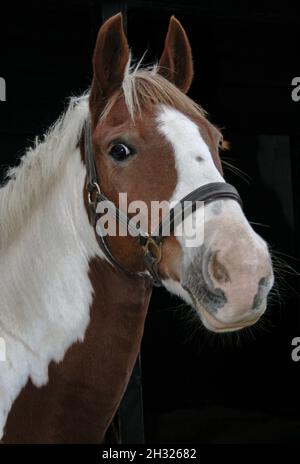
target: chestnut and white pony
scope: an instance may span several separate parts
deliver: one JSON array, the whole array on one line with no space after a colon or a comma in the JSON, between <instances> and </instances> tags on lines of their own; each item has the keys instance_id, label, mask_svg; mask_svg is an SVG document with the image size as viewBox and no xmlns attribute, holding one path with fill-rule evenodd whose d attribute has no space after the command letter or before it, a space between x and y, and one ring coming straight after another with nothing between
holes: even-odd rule
<instances>
[{"instance_id":1,"label":"chestnut and white pony","mask_svg":"<svg viewBox=\"0 0 300 464\"><path fill-rule=\"evenodd\" d=\"M141 200L149 204L154 200L175 202L196 188L210 182L224 182L218 150L222 135L207 119L203 110L186 96L193 77L191 48L184 30L175 17L171 18L164 51L159 63L151 68L130 67L130 53L122 25L122 16L118 14L107 21L99 31L93 61L94 76L89 94L72 100L66 112L37 144L25 154L19 167L11 169L8 182L0 189L0 336L6 347L6 360L0 362L0 434L3 443L101 442L122 398L138 354L151 291L151 280L125 274L110 264L100 250L87 212L86 171L84 160L83 128L88 117L92 122L93 148L101 189L116 204L119 192L126 192L130 201ZM265 311L268 293L273 283L272 266L266 242L252 230L238 202L224 198L205 206L204 241L200 248L185 248L183 238L172 235L164 241L159 273L165 287L193 306L205 326L215 332L236 330L255 323ZM106 238L112 253L123 266L134 271L143 271L145 267L142 251L131 236Z\"/></svg>"}]
</instances>

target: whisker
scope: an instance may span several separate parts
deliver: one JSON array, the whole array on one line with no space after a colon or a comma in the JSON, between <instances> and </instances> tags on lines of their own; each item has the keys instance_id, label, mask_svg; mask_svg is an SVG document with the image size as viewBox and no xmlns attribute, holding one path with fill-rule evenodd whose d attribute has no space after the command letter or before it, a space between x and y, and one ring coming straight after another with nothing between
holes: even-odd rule
<instances>
[{"instance_id":1,"label":"whisker","mask_svg":"<svg viewBox=\"0 0 300 464\"><path fill-rule=\"evenodd\" d=\"M251 180L251 177L246 173L241 170L228 161L222 158L222 163L228 170L232 172L243 180L248 184L250 184Z\"/></svg>"},{"instance_id":2,"label":"whisker","mask_svg":"<svg viewBox=\"0 0 300 464\"><path fill-rule=\"evenodd\" d=\"M271 227L270 225L256 222L250 221L248 221L250 224L264 227Z\"/></svg>"},{"instance_id":3,"label":"whisker","mask_svg":"<svg viewBox=\"0 0 300 464\"><path fill-rule=\"evenodd\" d=\"M290 259L296 260L296 261L300 262L300 259L295 257L295 256L290 255L282 251L283 250L274 249L273 251L277 256L277 254L285 256L289 258Z\"/></svg>"},{"instance_id":4,"label":"whisker","mask_svg":"<svg viewBox=\"0 0 300 464\"><path fill-rule=\"evenodd\" d=\"M283 259L277 256L277 252L274 250L270 249L270 252L272 259L274 267L283 270L281 271L288 274L292 274L296 276L300 276L300 273L295 269L288 263Z\"/></svg>"}]
</instances>

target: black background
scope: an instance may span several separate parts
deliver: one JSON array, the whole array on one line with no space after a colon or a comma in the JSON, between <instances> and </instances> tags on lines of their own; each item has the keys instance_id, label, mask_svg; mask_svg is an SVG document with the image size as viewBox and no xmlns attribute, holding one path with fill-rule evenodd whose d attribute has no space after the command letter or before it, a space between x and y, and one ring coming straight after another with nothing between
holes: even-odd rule
<instances>
[{"instance_id":1,"label":"black background","mask_svg":"<svg viewBox=\"0 0 300 464\"><path fill-rule=\"evenodd\" d=\"M249 220L266 225L254 227L270 244L272 250L299 271L300 229L299 193L300 103L291 101L292 79L300 74L299 52L300 12L285 3L277 6L270 2L260 2L259 7L250 2L236 3L228 1L167 1L163 2L129 1L127 5L128 37L134 55L138 60L147 48L146 63L158 57L161 53L170 15L175 13L187 30L193 50L195 65L195 80L189 94L209 111L210 119L220 127L231 144L231 150L222 156L250 176L249 184L225 167L226 179L237 187L243 199L245 212ZM216 336L204 330L186 307L162 290L154 290L146 326L142 352L142 359L146 438L148 442L247 443L298 443L300 436L300 364L291 360L291 340L300 334L299 278L283 271L281 263L276 282L276 290L261 324L240 334ZM68 96L81 94L91 82L91 58L97 31L102 21L102 14L121 2L81 1L55 1L37 2L1 2L0 76L5 78L7 85L7 102L0 102L0 160L2 177L9 165L17 163L25 148L57 118L66 105Z\"/></svg>"}]
</instances>

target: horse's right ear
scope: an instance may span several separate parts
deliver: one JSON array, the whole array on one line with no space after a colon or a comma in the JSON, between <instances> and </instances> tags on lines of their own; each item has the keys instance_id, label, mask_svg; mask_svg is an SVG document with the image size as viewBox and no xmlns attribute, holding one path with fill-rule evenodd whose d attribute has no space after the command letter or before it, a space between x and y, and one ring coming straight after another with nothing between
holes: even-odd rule
<instances>
[{"instance_id":1,"label":"horse's right ear","mask_svg":"<svg viewBox=\"0 0 300 464\"><path fill-rule=\"evenodd\" d=\"M121 85L123 80L125 71L129 58L129 46L124 31L122 14L120 13L108 19L108 20L103 24L98 33L96 44L93 56L93 70L94 72L91 93L92 104L103 105L103 101L110 97Z\"/></svg>"},{"instance_id":2,"label":"horse's right ear","mask_svg":"<svg viewBox=\"0 0 300 464\"><path fill-rule=\"evenodd\" d=\"M173 16L170 19L169 26L163 53L159 62L158 72L175 85L184 93L187 93L191 85L193 77L193 62L191 48L188 38L184 29L179 21Z\"/></svg>"}]
</instances>

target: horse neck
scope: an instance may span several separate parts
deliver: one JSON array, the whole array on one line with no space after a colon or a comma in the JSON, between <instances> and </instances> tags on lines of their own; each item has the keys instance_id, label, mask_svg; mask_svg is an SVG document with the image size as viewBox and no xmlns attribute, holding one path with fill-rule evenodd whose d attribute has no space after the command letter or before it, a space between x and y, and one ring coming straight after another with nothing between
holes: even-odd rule
<instances>
[{"instance_id":1,"label":"horse neck","mask_svg":"<svg viewBox=\"0 0 300 464\"><path fill-rule=\"evenodd\" d=\"M151 291L151 286L146 280L128 277L116 271L104 260L96 258L91 261L89 274L94 290L94 299L91 308L91 317L83 342L74 344L67 352L61 364L51 363L49 371L49 383L40 390L29 383L17 399L8 418L4 439L5 443L61 443L94 443L100 443L119 405L138 355Z\"/></svg>"},{"instance_id":2,"label":"horse neck","mask_svg":"<svg viewBox=\"0 0 300 464\"><path fill-rule=\"evenodd\" d=\"M6 247L1 247L0 261L1 277L0 324L0 336L5 340L7 362L0 364L0 437L9 411L14 400L30 377L37 387L48 383L48 365L53 360L57 362L62 360L67 349L78 340L83 340L90 317L89 309L93 299L92 295L93 289L88 275L89 269L89 260L97 254L98 246L88 219L83 200L83 190L86 171L80 157L80 153L77 149L62 162L60 170L45 180L38 201L31 207L22 227L18 228ZM45 156L55 156L55 153L44 153Z\"/></svg>"},{"instance_id":3,"label":"horse neck","mask_svg":"<svg viewBox=\"0 0 300 464\"><path fill-rule=\"evenodd\" d=\"M63 165L59 174L47 187L47 194L41 195L40 202L31 213L26 222L7 249L1 250L0 265L6 272L2 272L0 311L0 335L6 342L7 363L0 363L0 435L6 423L4 442L40 442L101 440L120 401L138 353L151 289L149 283L140 278L129 278L115 270L101 256L93 229L89 223L83 196L86 171L81 159L80 153L77 149ZM46 419L41 427L41 416ZM68 399L71 394L72 400L71 405Z\"/></svg>"},{"instance_id":4,"label":"horse neck","mask_svg":"<svg viewBox=\"0 0 300 464\"><path fill-rule=\"evenodd\" d=\"M89 385L93 387L92 391L98 393L90 398L90 404L95 408L94 425L88 416L84 431L88 427L90 431L90 437L95 437L97 442L102 441L108 426L116 412L126 388L139 352L152 286L149 281L138 277L128 277L113 268L103 260L96 259L91 262L90 275L95 293L94 301L91 312L91 323L87 331L84 350L81 354L82 359L90 359L91 365L86 365L86 373Z\"/></svg>"}]
</instances>

